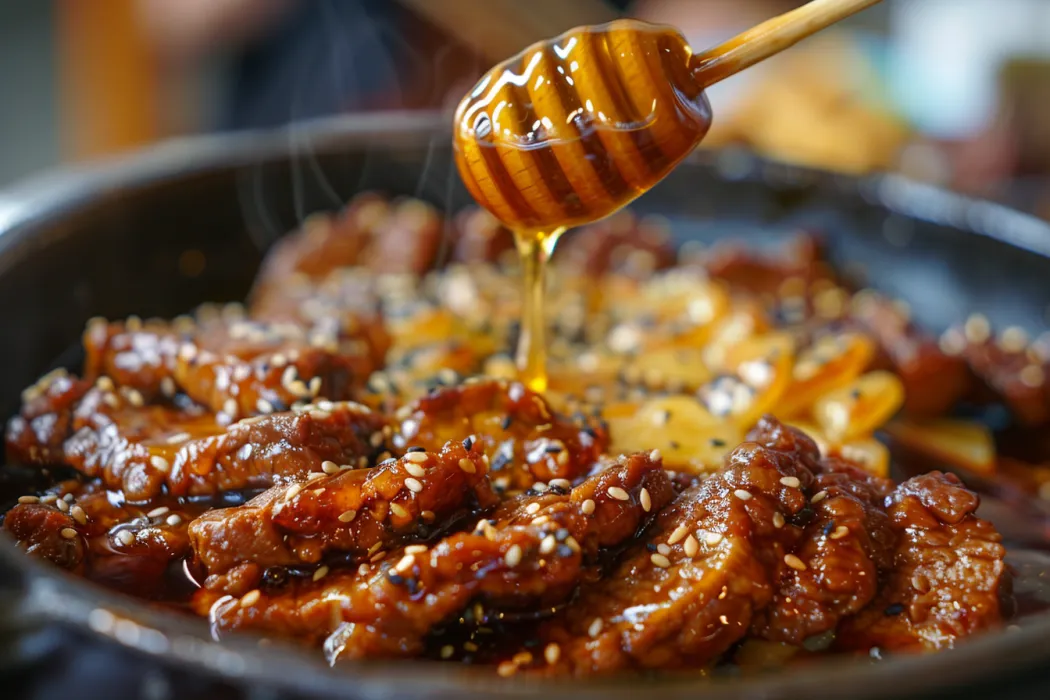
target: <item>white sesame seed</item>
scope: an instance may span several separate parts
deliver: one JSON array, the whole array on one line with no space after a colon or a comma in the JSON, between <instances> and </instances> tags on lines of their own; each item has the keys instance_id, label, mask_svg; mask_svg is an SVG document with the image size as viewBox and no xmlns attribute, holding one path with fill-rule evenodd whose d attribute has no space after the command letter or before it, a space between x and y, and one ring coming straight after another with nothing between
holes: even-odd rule
<instances>
[{"instance_id":1,"label":"white sesame seed","mask_svg":"<svg viewBox=\"0 0 1050 700\"><path fill-rule=\"evenodd\" d=\"M168 526L175 527L183 523L182 517L177 514L171 514L166 520Z\"/></svg>"},{"instance_id":2,"label":"white sesame seed","mask_svg":"<svg viewBox=\"0 0 1050 700\"><path fill-rule=\"evenodd\" d=\"M326 460L322 462L321 468L324 473L328 475L333 475L337 473L341 470L340 466L334 462L329 460Z\"/></svg>"},{"instance_id":3,"label":"white sesame seed","mask_svg":"<svg viewBox=\"0 0 1050 700\"><path fill-rule=\"evenodd\" d=\"M818 503L826 498L828 494L826 490L822 490L814 495L811 499L811 503L815 504Z\"/></svg>"},{"instance_id":4,"label":"white sesame seed","mask_svg":"<svg viewBox=\"0 0 1050 700\"><path fill-rule=\"evenodd\" d=\"M560 478L549 480L549 486L562 489L571 489L571 483L568 479Z\"/></svg>"},{"instance_id":5,"label":"white sesame seed","mask_svg":"<svg viewBox=\"0 0 1050 700\"><path fill-rule=\"evenodd\" d=\"M416 478L424 477L426 473L425 469L419 465L411 462L406 462L404 465L405 471L413 477L418 477Z\"/></svg>"},{"instance_id":6,"label":"white sesame seed","mask_svg":"<svg viewBox=\"0 0 1050 700\"><path fill-rule=\"evenodd\" d=\"M423 486L421 482L417 479L410 477L405 479L404 484L409 490L414 493L419 493L423 490Z\"/></svg>"},{"instance_id":7,"label":"white sesame seed","mask_svg":"<svg viewBox=\"0 0 1050 700\"><path fill-rule=\"evenodd\" d=\"M410 452L405 455L404 459L409 462L420 464L425 462L429 459L425 452Z\"/></svg>"},{"instance_id":8,"label":"white sesame seed","mask_svg":"<svg viewBox=\"0 0 1050 700\"><path fill-rule=\"evenodd\" d=\"M391 503L390 508L391 512L398 517L404 518L409 515L407 510L401 505L397 503Z\"/></svg>"},{"instance_id":9,"label":"white sesame seed","mask_svg":"<svg viewBox=\"0 0 1050 700\"><path fill-rule=\"evenodd\" d=\"M790 488L799 488L801 484L800 480L796 477L790 476L785 476L780 479L781 484Z\"/></svg>"},{"instance_id":10,"label":"white sesame seed","mask_svg":"<svg viewBox=\"0 0 1050 700\"><path fill-rule=\"evenodd\" d=\"M115 536L119 543L123 545L127 546L131 545L134 541L134 537L133 533L128 530L121 530Z\"/></svg>"},{"instance_id":11,"label":"white sesame seed","mask_svg":"<svg viewBox=\"0 0 1050 700\"><path fill-rule=\"evenodd\" d=\"M150 458L150 463L152 467L161 472L167 473L170 468L170 464L167 459L159 455L152 455Z\"/></svg>"},{"instance_id":12,"label":"white sesame seed","mask_svg":"<svg viewBox=\"0 0 1050 700\"><path fill-rule=\"evenodd\" d=\"M78 524L83 525L87 523L88 519L86 512L78 505L72 507L70 513L73 518Z\"/></svg>"},{"instance_id":13,"label":"white sesame seed","mask_svg":"<svg viewBox=\"0 0 1050 700\"><path fill-rule=\"evenodd\" d=\"M773 526L778 529L782 528L785 524L785 520L782 514L778 511L773 513L772 520Z\"/></svg>"},{"instance_id":14,"label":"white sesame seed","mask_svg":"<svg viewBox=\"0 0 1050 700\"><path fill-rule=\"evenodd\" d=\"M702 536L705 543L712 546L719 544L723 539L723 533L707 531L702 533Z\"/></svg>"},{"instance_id":15,"label":"white sesame seed","mask_svg":"<svg viewBox=\"0 0 1050 700\"><path fill-rule=\"evenodd\" d=\"M537 493L543 493L547 491L549 487L546 483L542 482L535 482L530 488Z\"/></svg>"},{"instance_id":16,"label":"white sesame seed","mask_svg":"<svg viewBox=\"0 0 1050 700\"><path fill-rule=\"evenodd\" d=\"M171 377L163 377L160 383L160 388L163 395L169 398L174 396L176 392L176 385Z\"/></svg>"},{"instance_id":17,"label":"white sesame seed","mask_svg":"<svg viewBox=\"0 0 1050 700\"><path fill-rule=\"evenodd\" d=\"M61 536L65 539L74 539L78 534L76 530L68 527L64 528L60 531Z\"/></svg>"},{"instance_id":18,"label":"white sesame seed","mask_svg":"<svg viewBox=\"0 0 1050 700\"><path fill-rule=\"evenodd\" d=\"M326 476L323 472L312 472L306 476L306 481L304 482L308 485L311 484L315 481L322 479ZM350 467L343 467L344 469Z\"/></svg>"},{"instance_id":19,"label":"white sesame seed","mask_svg":"<svg viewBox=\"0 0 1050 700\"><path fill-rule=\"evenodd\" d=\"M394 568L399 574L403 574L412 568L415 564L415 556L412 554L406 554L395 566Z\"/></svg>"},{"instance_id":20,"label":"white sesame seed","mask_svg":"<svg viewBox=\"0 0 1050 700\"><path fill-rule=\"evenodd\" d=\"M428 546L420 544L415 545L410 545L405 547L404 550L406 554L419 554L428 552Z\"/></svg>"},{"instance_id":21,"label":"white sesame seed","mask_svg":"<svg viewBox=\"0 0 1050 700\"><path fill-rule=\"evenodd\" d=\"M181 432L170 436L165 441L167 444L178 444L189 440L193 437L189 433ZM249 443L246 447L252 447ZM246 455L243 459L247 459ZM250 449L248 454L250 455Z\"/></svg>"},{"instance_id":22,"label":"white sesame seed","mask_svg":"<svg viewBox=\"0 0 1050 700\"><path fill-rule=\"evenodd\" d=\"M581 510L585 515L589 515L593 513L595 509L595 502L591 499L586 499L581 505Z\"/></svg>"},{"instance_id":23,"label":"white sesame seed","mask_svg":"<svg viewBox=\"0 0 1050 700\"><path fill-rule=\"evenodd\" d=\"M56 501L56 507L62 512L68 512L70 507L68 502L61 499Z\"/></svg>"},{"instance_id":24,"label":"white sesame seed","mask_svg":"<svg viewBox=\"0 0 1050 700\"><path fill-rule=\"evenodd\" d=\"M630 496L622 487L608 487L607 494L612 498L621 501L625 501L629 500Z\"/></svg>"},{"instance_id":25,"label":"white sesame seed","mask_svg":"<svg viewBox=\"0 0 1050 700\"><path fill-rule=\"evenodd\" d=\"M671 564L671 563L667 556L659 553L653 553L650 558L651 562L656 566L660 568L668 568Z\"/></svg>"},{"instance_id":26,"label":"white sesame seed","mask_svg":"<svg viewBox=\"0 0 1050 700\"><path fill-rule=\"evenodd\" d=\"M660 543L662 544L657 545L657 552L665 556L669 555L671 553L671 549L669 545L665 543Z\"/></svg>"},{"instance_id":27,"label":"white sesame seed","mask_svg":"<svg viewBox=\"0 0 1050 700\"><path fill-rule=\"evenodd\" d=\"M537 513L540 509L540 504L535 502L530 504L525 508L526 513L531 515Z\"/></svg>"},{"instance_id":28,"label":"white sesame seed","mask_svg":"<svg viewBox=\"0 0 1050 700\"><path fill-rule=\"evenodd\" d=\"M734 491L734 496L742 501L746 501L752 499L752 494L744 489L738 489Z\"/></svg>"},{"instance_id":29,"label":"white sesame seed","mask_svg":"<svg viewBox=\"0 0 1050 700\"><path fill-rule=\"evenodd\" d=\"M285 500L289 501L293 500L296 496L298 496L302 489L302 485L298 484L293 484L288 490L285 495Z\"/></svg>"},{"instance_id":30,"label":"white sesame seed","mask_svg":"<svg viewBox=\"0 0 1050 700\"><path fill-rule=\"evenodd\" d=\"M548 664L553 665L559 660L561 651L559 645L555 643L550 643L545 647L544 654L544 658Z\"/></svg>"},{"instance_id":31,"label":"white sesame seed","mask_svg":"<svg viewBox=\"0 0 1050 700\"><path fill-rule=\"evenodd\" d=\"M848 535L850 531L848 527L843 525L840 525L835 529L829 537L829 539L834 540L842 539Z\"/></svg>"},{"instance_id":32,"label":"white sesame seed","mask_svg":"<svg viewBox=\"0 0 1050 700\"><path fill-rule=\"evenodd\" d=\"M520 546L514 543L508 550L504 558L505 563L508 567L513 568L520 564L522 557L522 550Z\"/></svg>"},{"instance_id":33,"label":"white sesame seed","mask_svg":"<svg viewBox=\"0 0 1050 700\"><path fill-rule=\"evenodd\" d=\"M596 638L601 632L603 627L603 622L601 618L595 618L589 626L587 632L588 630L588 636L592 638Z\"/></svg>"},{"instance_id":34,"label":"white sesame seed","mask_svg":"<svg viewBox=\"0 0 1050 700\"><path fill-rule=\"evenodd\" d=\"M238 414L238 403L232 398L227 398L223 404L223 412L232 418L236 418Z\"/></svg>"},{"instance_id":35,"label":"white sesame seed","mask_svg":"<svg viewBox=\"0 0 1050 700\"><path fill-rule=\"evenodd\" d=\"M1044 384L1046 378L1044 370L1039 365L1033 364L1029 364L1022 369L1018 375L1020 380L1026 387L1033 388L1038 388Z\"/></svg>"},{"instance_id":36,"label":"white sesame seed","mask_svg":"<svg viewBox=\"0 0 1050 700\"><path fill-rule=\"evenodd\" d=\"M347 510L338 516L338 520L343 523L348 523L352 521L356 518L357 514L357 510Z\"/></svg>"},{"instance_id":37,"label":"white sesame seed","mask_svg":"<svg viewBox=\"0 0 1050 700\"><path fill-rule=\"evenodd\" d=\"M581 548L578 542L572 535L566 538L565 543L568 548L575 553L580 553Z\"/></svg>"},{"instance_id":38,"label":"white sesame seed","mask_svg":"<svg viewBox=\"0 0 1050 700\"><path fill-rule=\"evenodd\" d=\"M329 567L325 565L321 565L313 574L312 579L315 582L320 580L327 575L329 571Z\"/></svg>"},{"instance_id":39,"label":"white sesame seed","mask_svg":"<svg viewBox=\"0 0 1050 700\"><path fill-rule=\"evenodd\" d=\"M322 381L320 377L314 377L308 382L308 387L310 394L316 396L320 392Z\"/></svg>"},{"instance_id":40,"label":"white sesame seed","mask_svg":"<svg viewBox=\"0 0 1050 700\"><path fill-rule=\"evenodd\" d=\"M67 493L62 497L68 504L72 504L75 498L73 494L71 493Z\"/></svg>"},{"instance_id":41,"label":"white sesame seed","mask_svg":"<svg viewBox=\"0 0 1050 700\"><path fill-rule=\"evenodd\" d=\"M554 535L547 535L541 542L539 550L542 554L550 554L557 548L557 541Z\"/></svg>"},{"instance_id":42,"label":"white sesame seed","mask_svg":"<svg viewBox=\"0 0 1050 700\"><path fill-rule=\"evenodd\" d=\"M259 413L264 414L269 414L274 412L275 408L272 403L265 399L259 398L256 403L256 408Z\"/></svg>"},{"instance_id":43,"label":"white sesame seed","mask_svg":"<svg viewBox=\"0 0 1050 700\"><path fill-rule=\"evenodd\" d=\"M159 517L165 515L170 512L170 508L164 506L153 509L146 514L149 518Z\"/></svg>"},{"instance_id":44,"label":"white sesame seed","mask_svg":"<svg viewBox=\"0 0 1050 700\"><path fill-rule=\"evenodd\" d=\"M476 473L476 468L474 463L470 459L466 458L461 458L458 463L460 469L465 472L471 474Z\"/></svg>"},{"instance_id":45,"label":"white sesame seed","mask_svg":"<svg viewBox=\"0 0 1050 700\"><path fill-rule=\"evenodd\" d=\"M31 495L26 495L18 498L18 503L23 504L31 504L39 502L39 497Z\"/></svg>"},{"instance_id":46,"label":"white sesame seed","mask_svg":"<svg viewBox=\"0 0 1050 700\"><path fill-rule=\"evenodd\" d=\"M115 390L115 386L111 378L107 376L100 376L96 381L95 386L100 390L106 392L111 392ZM166 377L164 378L170 381L170 378ZM162 383L162 389L163 387L163 381Z\"/></svg>"},{"instance_id":47,"label":"white sesame seed","mask_svg":"<svg viewBox=\"0 0 1050 700\"><path fill-rule=\"evenodd\" d=\"M691 534L687 536L683 546L685 554L690 557L694 557L699 551L699 544L695 537Z\"/></svg>"},{"instance_id":48,"label":"white sesame seed","mask_svg":"<svg viewBox=\"0 0 1050 700\"><path fill-rule=\"evenodd\" d=\"M798 571L806 571L808 567L806 565L800 558L793 554L788 554L784 556L784 563L789 567Z\"/></svg>"},{"instance_id":49,"label":"white sesame seed","mask_svg":"<svg viewBox=\"0 0 1050 700\"><path fill-rule=\"evenodd\" d=\"M261 593L258 589L254 589L242 597L239 604L243 608L247 608L257 603L261 597Z\"/></svg>"},{"instance_id":50,"label":"white sesame seed","mask_svg":"<svg viewBox=\"0 0 1050 700\"><path fill-rule=\"evenodd\" d=\"M688 526L684 524L681 524L672 532L667 541L668 545L673 545L685 538L688 533Z\"/></svg>"},{"instance_id":51,"label":"white sesame seed","mask_svg":"<svg viewBox=\"0 0 1050 700\"><path fill-rule=\"evenodd\" d=\"M144 397L138 390L129 388L126 392L128 400L134 407L142 407L144 404Z\"/></svg>"}]
</instances>

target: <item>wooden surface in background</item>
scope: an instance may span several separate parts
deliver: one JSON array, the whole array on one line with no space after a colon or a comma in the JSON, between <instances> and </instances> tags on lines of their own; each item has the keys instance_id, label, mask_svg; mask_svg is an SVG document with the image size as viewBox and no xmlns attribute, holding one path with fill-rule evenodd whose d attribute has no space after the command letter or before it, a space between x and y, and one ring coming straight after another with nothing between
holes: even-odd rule
<instances>
[{"instance_id":1,"label":"wooden surface in background","mask_svg":"<svg viewBox=\"0 0 1050 700\"><path fill-rule=\"evenodd\" d=\"M56 7L58 63L62 137L65 158L83 159L127 150L154 141L163 135L160 107L160 71L137 17L135 0L57 0Z\"/></svg>"}]
</instances>

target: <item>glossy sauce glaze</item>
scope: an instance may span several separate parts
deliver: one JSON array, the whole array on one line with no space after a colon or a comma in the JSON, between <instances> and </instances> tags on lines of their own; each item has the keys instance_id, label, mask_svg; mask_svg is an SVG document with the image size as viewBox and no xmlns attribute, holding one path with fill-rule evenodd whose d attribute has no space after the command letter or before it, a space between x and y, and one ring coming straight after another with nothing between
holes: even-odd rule
<instances>
[{"instance_id":1,"label":"glossy sauce glaze","mask_svg":"<svg viewBox=\"0 0 1050 700\"><path fill-rule=\"evenodd\" d=\"M512 247L512 234L475 211L450 233L458 264L437 270L435 257L384 258L390 276L366 264L408 212L416 228L397 231L404 250L436 252L439 216L425 205L361 196L339 215L311 222L272 251L248 307L207 308L179 322L93 322L84 338L84 375L53 371L24 392L22 409L6 428L10 465L1 471L9 504L2 528L24 551L94 582L202 617L218 637L241 631L310 646L328 659L413 658L484 665L501 675L576 676L663 669L706 673L722 664L748 668L802 661L823 653L886 653L943 648L1041 608L1040 559L1020 560L1020 595L1012 600L1002 539L975 495L951 475L930 474L892 483L889 453L873 434L896 414L944 418L951 405L980 398L966 370L1001 378L1014 364L947 354L890 300L846 288L812 240L770 256L737 247L694 258L625 213L564 241L552 265L550 383L543 395L519 382L510 356L521 330L516 264L495 262ZM223 414L236 386L262 398L235 422ZM386 341L342 344L315 330L341 318L345 332ZM387 350L369 375L330 373L368 361L380 346ZM994 448L984 463L969 449L964 467L994 471ZM930 393L944 395L943 406L907 401ZM312 384L349 400L305 395ZM281 408L281 392L305 397ZM941 466L927 455L915 471ZM178 337L177 359L162 348ZM1018 404L1009 381L1002 396ZM962 367L956 378L936 368Z\"/></svg>"}]
</instances>

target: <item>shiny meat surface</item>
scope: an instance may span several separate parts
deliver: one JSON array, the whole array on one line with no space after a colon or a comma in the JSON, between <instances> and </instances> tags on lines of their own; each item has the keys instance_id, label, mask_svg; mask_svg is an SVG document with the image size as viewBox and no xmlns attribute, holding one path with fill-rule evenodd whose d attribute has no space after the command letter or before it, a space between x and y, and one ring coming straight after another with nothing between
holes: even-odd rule
<instances>
[{"instance_id":1,"label":"shiny meat surface","mask_svg":"<svg viewBox=\"0 0 1050 700\"><path fill-rule=\"evenodd\" d=\"M449 443L438 453L413 452L370 469L349 469L330 463L331 476L321 472L271 489L242 506L210 511L193 522L190 531L195 555L209 575L205 585L212 590L245 593L258 584L269 567L309 567L334 554L351 556L350 563L363 558L377 546L388 550L401 544L428 540L468 516L490 509L499 502L488 481L486 459L478 449L468 449L460 443Z\"/></svg>"},{"instance_id":2,"label":"shiny meat surface","mask_svg":"<svg viewBox=\"0 0 1050 700\"><path fill-rule=\"evenodd\" d=\"M577 488L510 499L472 529L430 543L397 548L380 557L378 548L369 561L352 571L318 575L292 584L290 589L274 593L254 590L239 598L205 593L198 596L197 609L208 611L214 630L246 629L310 639L315 643L323 641L329 659L411 655L422 651L423 638L432 627L464 610L475 598L492 610L513 610L528 606L546 607L564 601L578 585L603 548L615 546L636 533L672 496L670 481L660 464L638 454L581 483Z\"/></svg>"},{"instance_id":3,"label":"shiny meat surface","mask_svg":"<svg viewBox=\"0 0 1050 700\"><path fill-rule=\"evenodd\" d=\"M816 235L800 235L778 249L760 250L734 241L676 249L672 221L624 213L565 236L552 261L546 286L549 386L541 395L520 384L514 360L522 311L520 268L511 233L482 211L445 216L421 201L363 194L338 213L313 215L268 253L247 304L207 304L175 320L90 320L82 338L84 366L50 372L27 389L5 435L9 466L0 478L4 531L22 550L90 581L209 621L217 637L242 632L299 642L330 661L393 658L486 667L499 676L582 677L674 671L704 674L811 663L818 654L880 658L887 653L940 649L1008 623L1027 600L1013 595L999 533L977 515L978 497L953 476L932 472L897 485L888 475L914 475L948 462L976 484L1047 497L1050 343L976 315L937 338L913 324L907 305L851 284L829 261Z\"/></svg>"},{"instance_id":4,"label":"shiny meat surface","mask_svg":"<svg viewBox=\"0 0 1050 700\"><path fill-rule=\"evenodd\" d=\"M840 646L852 649L906 650L915 648L938 649L954 646L959 640L975 632L997 626L1002 620L1001 600L1004 580L1008 575L1001 538L993 526L974 515L980 500L953 475L931 472L911 479L898 486L888 499L888 516L897 540L892 552L893 567L878 597L870 606L845 624L838 637Z\"/></svg>"},{"instance_id":5,"label":"shiny meat surface","mask_svg":"<svg viewBox=\"0 0 1050 700\"><path fill-rule=\"evenodd\" d=\"M106 375L119 387L134 389L150 401L159 396L172 397L179 391L230 420L278 411L319 398L334 400L350 399L380 362L385 348L375 347L373 335L363 331L364 324L375 322L351 317L324 316L308 326L290 322L251 320L228 314L176 324L155 321L99 322L90 324L83 338L86 351L85 375L90 381Z\"/></svg>"}]
</instances>

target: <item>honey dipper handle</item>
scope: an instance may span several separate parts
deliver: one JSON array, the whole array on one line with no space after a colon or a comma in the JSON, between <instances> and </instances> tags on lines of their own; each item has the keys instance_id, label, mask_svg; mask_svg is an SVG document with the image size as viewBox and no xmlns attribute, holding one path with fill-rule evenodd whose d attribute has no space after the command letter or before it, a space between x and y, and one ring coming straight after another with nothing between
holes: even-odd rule
<instances>
[{"instance_id":1,"label":"honey dipper handle","mask_svg":"<svg viewBox=\"0 0 1050 700\"><path fill-rule=\"evenodd\" d=\"M771 19L715 47L694 55L691 60L694 77L704 86L712 85L786 49L817 32L881 1L877 0L813 0L806 5Z\"/></svg>"}]
</instances>

